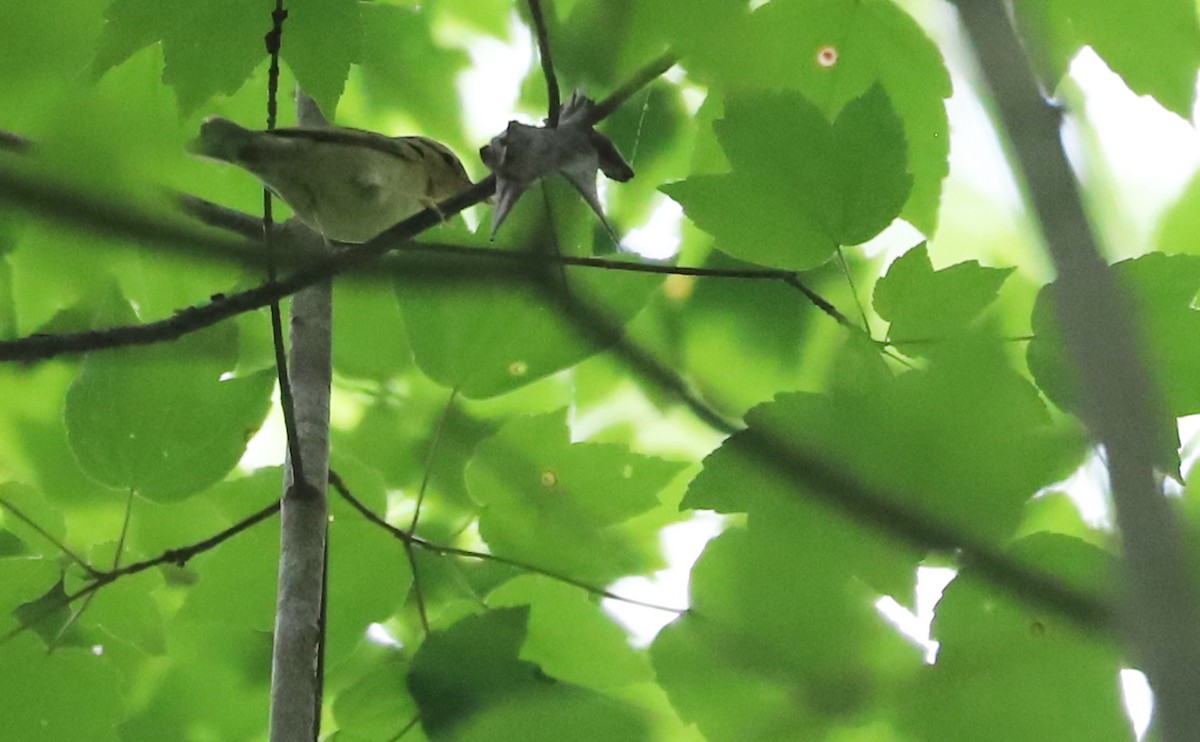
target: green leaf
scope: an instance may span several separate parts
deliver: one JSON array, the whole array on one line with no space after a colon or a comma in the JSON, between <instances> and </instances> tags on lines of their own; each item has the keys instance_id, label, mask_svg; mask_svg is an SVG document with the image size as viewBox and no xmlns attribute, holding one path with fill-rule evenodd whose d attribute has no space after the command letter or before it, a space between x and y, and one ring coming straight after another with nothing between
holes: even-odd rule
<instances>
[{"instance_id":1,"label":"green leaf","mask_svg":"<svg viewBox=\"0 0 1200 742\"><path fill-rule=\"evenodd\" d=\"M28 113L27 104L49 91L60 90L86 66L99 37L103 9L109 0L50 0L34 4L14 3L6 4L4 22L0 27L0 94L10 101L22 100L23 105L13 107L13 112Z\"/></svg>"},{"instance_id":2,"label":"green leaf","mask_svg":"<svg viewBox=\"0 0 1200 742\"><path fill-rule=\"evenodd\" d=\"M23 627L36 634L44 641L47 647L82 647L92 645L96 638L93 632L87 631L77 623L74 613L76 609L68 600L69 596L65 586L65 575L62 575L56 583L36 598L20 605L13 611L13 615Z\"/></svg>"},{"instance_id":3,"label":"green leaf","mask_svg":"<svg viewBox=\"0 0 1200 742\"><path fill-rule=\"evenodd\" d=\"M1041 79L1044 88L1048 91L1054 91L1062 77L1066 75L1071 62L1083 44L1073 26L1066 10L1068 4L1060 0L1013 0L1013 15L1016 26L1026 45L1027 51Z\"/></svg>"},{"instance_id":4,"label":"green leaf","mask_svg":"<svg viewBox=\"0 0 1200 742\"><path fill-rule=\"evenodd\" d=\"M1151 254L1112 265L1117 283L1124 291L1138 320L1144 357L1165 403L1166 416L1159 420L1160 437L1157 443L1157 463L1166 471L1178 474L1179 463L1177 429L1173 418L1200 413L1200 391L1194 382L1200 372L1200 359L1192 341L1200 330L1200 313L1194 308L1193 301L1200 288L1200 256ZM1053 283L1042 288L1034 307L1031 321L1035 339L1029 344L1027 352L1028 365L1039 387L1060 408L1079 414L1083 409L1077 372L1065 354L1059 327L1053 311Z\"/></svg>"},{"instance_id":5,"label":"green leaf","mask_svg":"<svg viewBox=\"0 0 1200 742\"><path fill-rule=\"evenodd\" d=\"M679 12L679 5L671 0L639 0L631 4L635 6L634 27L658 37L664 47L669 46L672 52L681 56L689 71L696 67L696 72L706 77L724 71L719 49L729 50L749 19L749 4L733 0L699 0L689 3L686 14ZM753 47L744 47L738 50L745 53L753 53ZM733 75L721 78L721 82L731 82ZM741 77L741 83L749 78Z\"/></svg>"},{"instance_id":6,"label":"green leaf","mask_svg":"<svg viewBox=\"0 0 1200 742\"><path fill-rule=\"evenodd\" d=\"M669 23L659 24L639 16L644 4L641 0L614 0L610 2L567 2L557 0L544 6L548 33L553 45L555 67L559 81L572 80L570 88L582 88L588 91L611 90L633 75L636 70L666 50L662 32L686 24L699 25L712 3L701 2L689 3L688 13L676 13ZM544 111L547 103L546 84L536 60L524 82L521 103L528 109ZM527 25L533 26L526 4L517 4L516 8Z\"/></svg>"},{"instance_id":7,"label":"green leaf","mask_svg":"<svg viewBox=\"0 0 1200 742\"><path fill-rule=\"evenodd\" d=\"M181 111L189 114L217 93L229 95L237 91L266 54L263 37L271 28L272 0L211 0L202 3L174 2L166 6L158 0L115 0L106 14L107 21L93 67L98 75L146 45L161 41L164 55L163 82L174 88ZM287 36L285 23L285 48Z\"/></svg>"},{"instance_id":8,"label":"green leaf","mask_svg":"<svg viewBox=\"0 0 1200 742\"><path fill-rule=\"evenodd\" d=\"M977 261L966 261L935 272L924 243L894 261L883 278L877 283L874 293L874 306L879 315L891 323L888 334L902 352L912 355L927 355L937 351L941 342L951 340L965 332L994 300L1001 286L1014 269L983 268ZM903 340L935 341L907 344Z\"/></svg>"},{"instance_id":9,"label":"green leaf","mask_svg":"<svg viewBox=\"0 0 1200 742\"><path fill-rule=\"evenodd\" d=\"M147 571L139 574L128 576L98 591L80 620L84 626L94 626L107 634L130 644L148 655L163 655L167 650L162 613L155 599L157 592L163 587L164 579L158 571ZM111 555L107 561L98 563L111 565Z\"/></svg>"},{"instance_id":10,"label":"green leaf","mask_svg":"<svg viewBox=\"0 0 1200 742\"><path fill-rule=\"evenodd\" d=\"M272 519L256 524L222 543L214 549L195 556L188 564L198 575L197 583L190 587L175 624L212 625L212 631L235 630L245 635L250 632L264 632L269 636L274 627L275 599L278 571L279 545L278 521Z\"/></svg>"},{"instance_id":11,"label":"green leaf","mask_svg":"<svg viewBox=\"0 0 1200 742\"><path fill-rule=\"evenodd\" d=\"M22 557L27 555L27 550L23 541L8 530L0 529L0 559L16 557Z\"/></svg>"},{"instance_id":12,"label":"green leaf","mask_svg":"<svg viewBox=\"0 0 1200 742\"><path fill-rule=\"evenodd\" d=\"M984 742L1032 739L1119 741L1133 740L1132 730L1124 714L1118 675L1124 661L1114 644L1079 632L1069 620L1015 603L1008 594L975 578L968 567L949 585L937 607L932 636L941 643L936 664L924 670L896 707L903 729L931 742L960 740L964 729L972 729L972 738ZM1055 534L1040 534L1018 541L1010 552L1013 558L1058 574L1077 587L1113 595L1114 561L1111 556L1077 539Z\"/></svg>"},{"instance_id":13,"label":"green leaf","mask_svg":"<svg viewBox=\"0 0 1200 742\"><path fill-rule=\"evenodd\" d=\"M364 638L369 624L383 621L398 610L412 583L412 575L401 543L378 525L361 520L334 519L329 528L328 616L326 632L326 653L331 662L339 660Z\"/></svg>"},{"instance_id":14,"label":"green leaf","mask_svg":"<svg viewBox=\"0 0 1200 742\"><path fill-rule=\"evenodd\" d=\"M48 653L33 637L26 635L0 645L0 667L20 670L0 673L0 716L3 720L4 736L25 742L57 742L61 740L85 739L97 742L118 742L117 728L124 705L119 690L123 684L117 668L103 655L98 656L88 649L62 648Z\"/></svg>"},{"instance_id":15,"label":"green leaf","mask_svg":"<svg viewBox=\"0 0 1200 742\"><path fill-rule=\"evenodd\" d=\"M399 651L389 648L380 648L384 651L353 684L337 693L333 703L333 714L340 732L353 735L352 739L375 740L393 738L407 723L419 714L415 704L409 695L406 680L407 663Z\"/></svg>"},{"instance_id":16,"label":"green leaf","mask_svg":"<svg viewBox=\"0 0 1200 742\"><path fill-rule=\"evenodd\" d=\"M154 684L147 688L146 702L131 710L121 729L123 740L184 740L202 730L219 740L248 740L266 738L268 713L271 641L271 630L253 632L225 623L195 622L184 619L168 626L169 664L159 662L153 673ZM225 597L227 604L233 608L245 595L235 592Z\"/></svg>"},{"instance_id":17,"label":"green leaf","mask_svg":"<svg viewBox=\"0 0 1200 742\"><path fill-rule=\"evenodd\" d=\"M55 560L35 557L19 557L0 559L0 631L6 633L24 622L17 618L16 612L20 606L32 603L58 583L62 575L62 570Z\"/></svg>"},{"instance_id":18,"label":"green leaf","mask_svg":"<svg viewBox=\"0 0 1200 742\"><path fill-rule=\"evenodd\" d=\"M496 431L496 424L478 419L466 411L456 402L446 411L449 394L411 372L407 378L425 382L414 386L408 395L400 401L382 396L365 409L356 427L349 431L332 430L333 464L350 485L355 495L377 513L387 512L387 491L403 491L406 495L406 505L411 506L424 482L426 494L421 516L421 535L437 540L452 540L466 522L473 520L477 507L466 491L464 470L478 443ZM337 497L331 504L331 512L339 516L343 512L357 518Z\"/></svg>"},{"instance_id":19,"label":"green leaf","mask_svg":"<svg viewBox=\"0 0 1200 742\"><path fill-rule=\"evenodd\" d=\"M1037 490L1068 475L1085 454L1085 441L1074 427L1053 422L1034 388L1011 368L996 339L978 338L955 353L939 356L927 370L910 370L892 378L869 380L860 386L842 384L830 395L786 394L748 414L749 432L735 434L705 461L705 469L693 482L683 506L730 512L768 513L803 502L804 490L786 475L787 463L776 469L780 453L798 451L848 473L906 508L979 538L998 541L1010 535L1020 521L1024 504Z\"/></svg>"},{"instance_id":20,"label":"green leaf","mask_svg":"<svg viewBox=\"0 0 1200 742\"><path fill-rule=\"evenodd\" d=\"M920 661L917 649L897 636L872 607L874 598L852 579L836 534L815 523L752 520L749 530L734 527L710 542L691 573L692 611L662 631L650 649L657 676L683 719L697 724L709 740L795 740L798 730L810 730L803 738L822 739L822 732L868 713L884 666L894 673L915 669Z\"/></svg>"},{"instance_id":21,"label":"green leaf","mask_svg":"<svg viewBox=\"0 0 1200 742\"><path fill-rule=\"evenodd\" d=\"M481 445L466 469L467 488L481 508L479 532L495 554L532 563L578 579L600 583L622 575L644 571L653 557L622 524L658 505L657 493L683 470L683 465L634 454L614 445L570 442L565 411L515 420Z\"/></svg>"},{"instance_id":22,"label":"green leaf","mask_svg":"<svg viewBox=\"0 0 1200 742\"><path fill-rule=\"evenodd\" d=\"M25 543L28 553L45 557L56 558L62 555L55 542L64 543L66 528L62 513L54 509L35 488L13 482L0 483L0 521L11 534ZM19 517L9 508L15 508L23 517Z\"/></svg>"},{"instance_id":23,"label":"green leaf","mask_svg":"<svg viewBox=\"0 0 1200 742\"><path fill-rule=\"evenodd\" d=\"M181 500L211 485L230 471L244 452L246 443L261 424L269 406L275 373L266 371L241 378L221 379L235 362L236 332L233 325L225 324L168 343L96 353L87 358L67 395L66 416L70 447L89 476L110 487L135 490L139 495L158 501Z\"/></svg>"},{"instance_id":24,"label":"green leaf","mask_svg":"<svg viewBox=\"0 0 1200 742\"><path fill-rule=\"evenodd\" d=\"M464 396L479 399L514 390L581 361L616 342L622 325L642 307L652 290L662 282L660 275L552 265L552 289L539 290L537 269L494 260L492 270L449 280L402 280L397 290L414 358L422 371L439 383L459 390ZM595 218L578 194L563 182L553 181L537 185L515 208L496 239L514 249L541 252L556 249L564 255L592 255L597 229ZM449 229L444 241L486 246L486 236ZM563 292L575 303L571 313L546 293ZM426 232L432 240L441 236Z\"/></svg>"},{"instance_id":25,"label":"green leaf","mask_svg":"<svg viewBox=\"0 0 1200 742\"><path fill-rule=\"evenodd\" d=\"M716 78L724 88L792 89L800 92L832 120L849 102L865 94L875 83L882 86L903 125L908 167L914 183L900 215L928 236L936 230L942 182L948 172L949 134L944 101L951 93L950 77L937 47L912 17L888 0L799 0L766 3L747 16L745 3L721 0L701 4L705 10L680 14L672 0L651 0L663 25L683 43L675 47L685 55L684 64L703 78ZM684 22L680 15L695 16L695 24Z\"/></svg>"},{"instance_id":26,"label":"green leaf","mask_svg":"<svg viewBox=\"0 0 1200 742\"><path fill-rule=\"evenodd\" d=\"M351 63L359 58L362 33L360 14L361 4L355 0L289 0L286 6L288 16L284 24L280 56L292 68L298 83L319 105L328 118L332 120L349 73Z\"/></svg>"},{"instance_id":27,"label":"green leaf","mask_svg":"<svg viewBox=\"0 0 1200 742\"><path fill-rule=\"evenodd\" d=\"M561 680L597 690L603 690L651 680L652 673L645 656L630 648L627 636L600 608L596 599L578 588L538 575L524 575L508 581L491 593L486 600L491 608L529 605L528 635L520 654L521 658L537 664L549 675Z\"/></svg>"},{"instance_id":28,"label":"green leaf","mask_svg":"<svg viewBox=\"0 0 1200 742\"><path fill-rule=\"evenodd\" d=\"M788 269L812 269L832 257L838 246L863 243L887 227L899 213L913 183L906 166L903 128L882 88L877 85L844 107L832 125L812 102L793 92L736 96L726 102L724 118L713 125L734 171L729 175L697 176L662 189L680 203L691 220L717 238L718 248L743 260Z\"/></svg>"},{"instance_id":29,"label":"green leaf","mask_svg":"<svg viewBox=\"0 0 1200 742\"><path fill-rule=\"evenodd\" d=\"M512 4L506 0L440 0L430 8L439 15L477 31L502 39L508 39L511 20Z\"/></svg>"},{"instance_id":30,"label":"green leaf","mask_svg":"<svg viewBox=\"0 0 1200 742\"><path fill-rule=\"evenodd\" d=\"M411 366L411 359L395 294L385 284L375 283L338 281L334 288L334 327L333 331L334 363L339 374L375 381L384 382L397 375Z\"/></svg>"},{"instance_id":31,"label":"green leaf","mask_svg":"<svg viewBox=\"0 0 1200 742\"><path fill-rule=\"evenodd\" d=\"M1169 254L1200 254L1200 173L1197 173L1187 185L1174 203L1164 213L1160 219L1157 230L1156 247L1158 251Z\"/></svg>"},{"instance_id":32,"label":"green leaf","mask_svg":"<svg viewBox=\"0 0 1200 742\"><path fill-rule=\"evenodd\" d=\"M637 224L650 218L664 198L657 190L662 183L682 179L691 172L691 161L696 152L696 136L699 123L688 109L682 91L676 86L660 78L601 123L596 128L611 140L625 156L636 156L636 174L633 179L618 186L610 182L607 194L606 214L620 232L623 225Z\"/></svg>"},{"instance_id":33,"label":"green leaf","mask_svg":"<svg viewBox=\"0 0 1200 742\"><path fill-rule=\"evenodd\" d=\"M465 53L443 47L433 39L427 19L421 11L376 3L359 3L363 31L360 64L363 71L363 82L368 93L365 103L376 110L392 110L397 105L428 134L462 151L466 143L462 131L458 99L454 93L456 75L467 66L469 59Z\"/></svg>"},{"instance_id":34,"label":"green leaf","mask_svg":"<svg viewBox=\"0 0 1200 742\"><path fill-rule=\"evenodd\" d=\"M408 686L420 709L422 726L431 739L464 741L507 739L549 742L568 739L590 742L633 742L649 738L645 720L626 703L568 684L555 681L542 674L537 665L517 659L525 637L527 609L496 609L479 616L469 616L445 631L432 634L414 656L408 678Z\"/></svg>"},{"instance_id":35,"label":"green leaf","mask_svg":"<svg viewBox=\"0 0 1200 742\"><path fill-rule=\"evenodd\" d=\"M1200 24L1195 3L1190 0L1163 0L1150 4L1129 0L1114 0L1098 3L1087 0L1019 0L1015 6L1022 31L1032 43L1035 58L1040 62L1050 89L1054 88L1066 71L1066 64L1084 44L1091 46L1110 68L1122 77L1133 92L1154 97L1162 106L1190 120L1195 96L1196 71L1200 63Z\"/></svg>"}]
</instances>

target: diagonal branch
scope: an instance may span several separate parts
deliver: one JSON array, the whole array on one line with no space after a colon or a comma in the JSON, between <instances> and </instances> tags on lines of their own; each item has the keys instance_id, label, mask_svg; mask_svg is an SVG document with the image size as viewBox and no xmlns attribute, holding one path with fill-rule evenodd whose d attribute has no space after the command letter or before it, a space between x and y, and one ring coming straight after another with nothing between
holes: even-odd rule
<instances>
[{"instance_id":1,"label":"diagonal branch","mask_svg":"<svg viewBox=\"0 0 1200 742\"><path fill-rule=\"evenodd\" d=\"M266 285L205 306L185 309L170 319L133 327L115 328L104 333L90 332L36 336L0 344L0 360L43 360L57 355L127 345L150 344L176 338L261 306L336 275L365 266L429 228L490 197L495 191L495 177L490 175L467 190L397 224L369 242L317 262L272 285ZM0 166L0 194L21 206L103 233L136 238L150 242L243 258L248 252L242 241L221 238L160 220L119 202L101 203L98 199L51 185ZM666 54L647 65L591 111L588 120L595 123L612 113L625 100L673 65L675 57ZM7 140L15 148L19 148L20 137Z\"/></svg>"},{"instance_id":2,"label":"diagonal branch","mask_svg":"<svg viewBox=\"0 0 1200 742\"><path fill-rule=\"evenodd\" d=\"M763 469L775 471L797 483L800 496L812 496L857 524L889 535L903 543L922 550L957 549L964 564L974 568L980 576L1023 599L1061 613L1086 628L1102 632L1113 628L1113 609L1103 597L1077 592L1057 577L1016 562L997 549L962 532L921 509L904 505L912 499L868 485L821 455L783 442L782 436L739 427L691 393L687 383L644 349L626 339L623 328L577 297L554 286L545 285L546 296L558 303L563 315L582 336L602 341L644 381L681 400L697 417L718 431L742 436L747 451Z\"/></svg>"},{"instance_id":3,"label":"diagonal branch","mask_svg":"<svg viewBox=\"0 0 1200 742\"><path fill-rule=\"evenodd\" d=\"M1123 543L1124 593L1119 617L1134 660L1143 667L1154 691L1162 738L1168 742L1200 739L1200 610L1200 595L1189 571L1189 550L1154 472L1155 421L1170 418L1146 370L1130 305L1102 258L1060 138L1061 111L1047 104L1040 94L1003 3L992 0L957 0L957 6L1008 134L1058 276L1054 289L1055 305L1067 352L1079 370L1083 401L1082 416L1106 450L1112 493Z\"/></svg>"},{"instance_id":4,"label":"diagonal branch","mask_svg":"<svg viewBox=\"0 0 1200 742\"><path fill-rule=\"evenodd\" d=\"M0 637L0 645L21 634L75 601L90 595L107 585L119 579L167 564L183 566L194 557L215 548L225 541L276 514L280 508L280 503L276 501L216 534L187 546L165 551L158 557L134 563L108 571L98 572L93 580L75 592L44 608L37 616L24 620L21 624Z\"/></svg>"}]
</instances>

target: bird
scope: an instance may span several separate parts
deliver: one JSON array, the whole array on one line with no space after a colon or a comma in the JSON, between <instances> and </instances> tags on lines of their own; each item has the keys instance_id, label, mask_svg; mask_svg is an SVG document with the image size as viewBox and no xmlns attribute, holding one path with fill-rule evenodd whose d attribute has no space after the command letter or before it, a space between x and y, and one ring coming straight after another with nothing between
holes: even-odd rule
<instances>
[{"instance_id":1,"label":"bird","mask_svg":"<svg viewBox=\"0 0 1200 742\"><path fill-rule=\"evenodd\" d=\"M469 188L473 184L460 160L445 144L423 136L391 137L371 131L343 127L252 130L217 115L205 119L191 148L194 154L235 165L255 175L264 185L291 207L298 219L329 240L347 243L364 243L403 220Z\"/></svg>"}]
</instances>

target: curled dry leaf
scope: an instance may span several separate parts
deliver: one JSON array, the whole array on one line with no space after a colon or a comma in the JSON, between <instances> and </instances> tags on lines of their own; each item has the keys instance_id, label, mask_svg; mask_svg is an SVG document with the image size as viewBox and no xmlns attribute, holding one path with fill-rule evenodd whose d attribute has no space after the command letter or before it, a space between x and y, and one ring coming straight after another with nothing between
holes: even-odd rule
<instances>
[{"instance_id":1,"label":"curled dry leaf","mask_svg":"<svg viewBox=\"0 0 1200 742\"><path fill-rule=\"evenodd\" d=\"M492 238L522 194L538 179L557 173L562 175L576 188L609 231L614 232L603 213L596 190L596 172L601 170L608 178L621 182L629 181L635 173L609 139L594 129L589 115L596 104L577 90L563 106L558 127L531 126L511 120L505 132L494 138L480 150L482 161L496 174L497 182L491 234Z\"/></svg>"}]
</instances>

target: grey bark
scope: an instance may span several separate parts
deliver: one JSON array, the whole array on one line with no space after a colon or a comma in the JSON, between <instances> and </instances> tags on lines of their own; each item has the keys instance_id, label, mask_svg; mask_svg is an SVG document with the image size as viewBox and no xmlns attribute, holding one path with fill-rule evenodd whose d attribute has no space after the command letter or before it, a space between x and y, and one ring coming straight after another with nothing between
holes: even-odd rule
<instances>
[{"instance_id":1,"label":"grey bark","mask_svg":"<svg viewBox=\"0 0 1200 742\"><path fill-rule=\"evenodd\" d=\"M332 326L332 280L325 280L299 291L292 300L289 365L302 470L308 482L296 482L289 460L281 512L281 549L271 685L270 742L305 742L316 739L320 716L321 682L318 664L328 516L327 488L328 480ZM302 126L323 126L325 119L313 120L315 105L298 91L298 107Z\"/></svg>"},{"instance_id":2,"label":"grey bark","mask_svg":"<svg viewBox=\"0 0 1200 742\"><path fill-rule=\"evenodd\" d=\"M1141 344L1129 304L1100 253L1060 138L1061 112L1042 99L1003 2L999 0L957 0L957 5L1024 176L1027 193L1036 212L1048 250L1057 271L1054 300L1067 351L1080 372L1084 406L1082 416L1106 451L1112 494L1123 545L1123 590L1120 612L1122 634L1133 661L1144 670L1154 691L1161 738L1168 742L1191 742L1200 738L1200 597L1188 568L1188 549L1154 468L1157 422L1169 417L1140 357Z\"/></svg>"}]
</instances>

